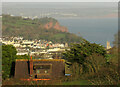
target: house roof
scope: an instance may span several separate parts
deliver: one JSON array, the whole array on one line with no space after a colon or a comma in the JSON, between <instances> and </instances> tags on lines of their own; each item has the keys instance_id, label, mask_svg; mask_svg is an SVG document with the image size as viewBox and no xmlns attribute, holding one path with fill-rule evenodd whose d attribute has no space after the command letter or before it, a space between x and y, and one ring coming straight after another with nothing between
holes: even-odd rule
<instances>
[{"instance_id":1,"label":"house roof","mask_svg":"<svg viewBox=\"0 0 120 87\"><path fill-rule=\"evenodd\" d=\"M60 61L65 62L65 60L63 59L31 59L34 61ZM16 59L16 61L30 61L27 59Z\"/></svg>"}]
</instances>

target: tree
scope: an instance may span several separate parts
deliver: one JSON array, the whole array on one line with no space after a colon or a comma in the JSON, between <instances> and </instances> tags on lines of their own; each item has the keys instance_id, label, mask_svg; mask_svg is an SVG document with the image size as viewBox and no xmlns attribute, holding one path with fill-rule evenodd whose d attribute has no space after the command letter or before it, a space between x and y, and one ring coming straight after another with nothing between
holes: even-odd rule
<instances>
[{"instance_id":1,"label":"tree","mask_svg":"<svg viewBox=\"0 0 120 87\"><path fill-rule=\"evenodd\" d=\"M96 67L95 65L92 65L97 61L93 55L94 54L96 54L104 57L100 60L100 59L98 60L102 61L103 60L104 62L106 55L106 51L104 47L98 44L87 42L89 41L85 41L85 42L78 44L72 44L69 50L65 50L67 51L64 53L63 52L64 57L67 61L72 63L72 66L71 66L73 74L75 72L75 73L77 72L78 74L82 74L88 72L89 72L91 66L91 69L99 68L99 66ZM79 69L75 69L77 70L79 71L75 71L73 69L74 67L78 67L79 64ZM98 69L95 70L98 71ZM96 57L98 57L97 55ZM101 58L100 56L99 58Z\"/></svg>"},{"instance_id":2,"label":"tree","mask_svg":"<svg viewBox=\"0 0 120 87\"><path fill-rule=\"evenodd\" d=\"M91 43L87 41L84 43L76 44L72 44L70 48L70 50L66 50L65 54L64 52L63 54L66 60L68 60L70 62L76 62L80 64L84 64L83 63L87 57L88 57L94 53L97 53L105 57L106 55L106 51L103 46L98 45L100 44Z\"/></svg>"},{"instance_id":3,"label":"tree","mask_svg":"<svg viewBox=\"0 0 120 87\"><path fill-rule=\"evenodd\" d=\"M114 39L113 43L115 47L116 47L120 46L120 37L119 39L120 35L120 30L117 31L119 32L114 35Z\"/></svg>"},{"instance_id":4,"label":"tree","mask_svg":"<svg viewBox=\"0 0 120 87\"><path fill-rule=\"evenodd\" d=\"M18 55L17 54L16 59L29 59L29 56L25 54L26 55Z\"/></svg>"},{"instance_id":5,"label":"tree","mask_svg":"<svg viewBox=\"0 0 120 87\"><path fill-rule=\"evenodd\" d=\"M10 77L11 70L12 64L15 60L16 58L16 54L17 52L15 47L11 45L2 45L2 78L5 79Z\"/></svg>"}]
</instances>

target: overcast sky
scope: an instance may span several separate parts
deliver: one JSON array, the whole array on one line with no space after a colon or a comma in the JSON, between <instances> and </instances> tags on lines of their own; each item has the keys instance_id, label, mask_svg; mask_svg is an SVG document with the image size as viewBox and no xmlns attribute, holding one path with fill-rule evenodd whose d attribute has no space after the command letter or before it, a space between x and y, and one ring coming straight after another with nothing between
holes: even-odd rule
<instances>
[{"instance_id":1,"label":"overcast sky","mask_svg":"<svg viewBox=\"0 0 120 87\"><path fill-rule=\"evenodd\" d=\"M23 16L27 15L25 16L33 16L34 13L34 16L39 16L40 14L44 15L49 14L51 14L55 16L56 12L60 15L67 14L74 14L80 17L86 16L85 17L91 16L93 17L100 16L109 17L113 17L117 16L118 4L119 3L109 2L90 2L92 3L87 2L83 3L85 2L59 2L61 3L55 2L54 3L46 2L45 3L43 2L15 2L11 3L7 2L3 2L2 5L3 5L2 9L3 7L3 13L6 14L11 14L15 15L26 14ZM31 9L33 10L31 13ZM25 9L22 9L23 8ZM66 9L68 10L65 10Z\"/></svg>"},{"instance_id":2,"label":"overcast sky","mask_svg":"<svg viewBox=\"0 0 120 87\"><path fill-rule=\"evenodd\" d=\"M0 0L3 2L119 2L119 0Z\"/></svg>"}]
</instances>

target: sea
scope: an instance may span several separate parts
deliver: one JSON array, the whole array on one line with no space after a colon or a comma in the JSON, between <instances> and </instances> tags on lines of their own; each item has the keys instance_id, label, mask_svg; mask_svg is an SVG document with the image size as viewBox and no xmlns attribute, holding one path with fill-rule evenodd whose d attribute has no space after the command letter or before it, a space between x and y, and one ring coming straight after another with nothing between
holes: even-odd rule
<instances>
[{"instance_id":1,"label":"sea","mask_svg":"<svg viewBox=\"0 0 120 87\"><path fill-rule=\"evenodd\" d=\"M57 20L59 21L61 25L66 26L68 28L69 32L73 33L79 36L81 36L85 39L92 43L96 43L104 46L105 48L106 46L106 42L109 41L110 41L110 45L113 46L114 36L118 31L118 19L116 18L58 18Z\"/></svg>"}]
</instances>

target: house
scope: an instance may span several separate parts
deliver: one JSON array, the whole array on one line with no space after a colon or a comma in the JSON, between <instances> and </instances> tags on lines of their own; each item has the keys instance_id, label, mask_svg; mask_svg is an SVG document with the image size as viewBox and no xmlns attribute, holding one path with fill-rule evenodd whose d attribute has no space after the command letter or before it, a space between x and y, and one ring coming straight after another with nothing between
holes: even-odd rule
<instances>
[{"instance_id":1,"label":"house","mask_svg":"<svg viewBox=\"0 0 120 87\"><path fill-rule=\"evenodd\" d=\"M14 43L13 46L16 47L20 47L20 44L18 43Z\"/></svg>"},{"instance_id":2,"label":"house","mask_svg":"<svg viewBox=\"0 0 120 87\"><path fill-rule=\"evenodd\" d=\"M14 77L17 78L21 79L22 80L30 80L28 79L37 80L43 80L47 79L52 80L52 79L61 77L65 75L65 61L62 59L33 59L31 58L30 60L26 59L17 59L15 65L15 73Z\"/></svg>"},{"instance_id":3,"label":"house","mask_svg":"<svg viewBox=\"0 0 120 87\"><path fill-rule=\"evenodd\" d=\"M47 52L61 52L65 51L65 49L55 48L53 49L48 49Z\"/></svg>"},{"instance_id":4,"label":"house","mask_svg":"<svg viewBox=\"0 0 120 87\"><path fill-rule=\"evenodd\" d=\"M28 55L28 52L19 52L15 55Z\"/></svg>"}]
</instances>

